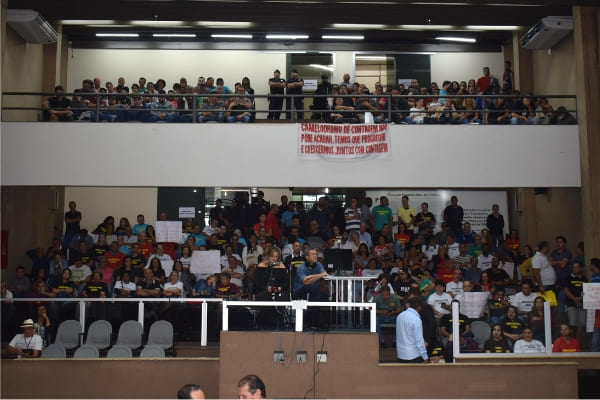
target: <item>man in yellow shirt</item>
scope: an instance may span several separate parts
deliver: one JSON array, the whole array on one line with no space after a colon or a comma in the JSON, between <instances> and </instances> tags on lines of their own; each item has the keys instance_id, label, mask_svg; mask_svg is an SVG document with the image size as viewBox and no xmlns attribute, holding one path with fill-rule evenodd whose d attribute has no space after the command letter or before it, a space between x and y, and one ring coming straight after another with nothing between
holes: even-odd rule
<instances>
[{"instance_id":1,"label":"man in yellow shirt","mask_svg":"<svg viewBox=\"0 0 600 400\"><path fill-rule=\"evenodd\" d=\"M397 212L398 218L398 224L404 223L409 234L411 235L413 234L414 224L416 217L417 213L415 211L413 207L409 206L409 198L405 194L402 198L402 206L398 208Z\"/></svg>"}]
</instances>

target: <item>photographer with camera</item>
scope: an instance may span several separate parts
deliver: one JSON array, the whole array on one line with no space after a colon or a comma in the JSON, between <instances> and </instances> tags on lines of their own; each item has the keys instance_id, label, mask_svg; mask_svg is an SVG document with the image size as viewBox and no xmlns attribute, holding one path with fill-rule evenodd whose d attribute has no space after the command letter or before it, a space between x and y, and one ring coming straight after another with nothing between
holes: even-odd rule
<instances>
[{"instance_id":1,"label":"photographer with camera","mask_svg":"<svg viewBox=\"0 0 600 400\"><path fill-rule=\"evenodd\" d=\"M11 354L15 354L19 358L35 358L40 357L43 345L43 341L41 337L34 333L34 323L32 319L26 319L21 326L23 329L23 333L15 335L8 345L7 349Z\"/></svg>"},{"instance_id":2,"label":"photographer with camera","mask_svg":"<svg viewBox=\"0 0 600 400\"><path fill-rule=\"evenodd\" d=\"M265 301L289 301L290 286L289 277L289 272L281 260L281 251L277 248L273 248L269 253L267 258L257 265L255 280L255 296L256 300Z\"/></svg>"}]
</instances>

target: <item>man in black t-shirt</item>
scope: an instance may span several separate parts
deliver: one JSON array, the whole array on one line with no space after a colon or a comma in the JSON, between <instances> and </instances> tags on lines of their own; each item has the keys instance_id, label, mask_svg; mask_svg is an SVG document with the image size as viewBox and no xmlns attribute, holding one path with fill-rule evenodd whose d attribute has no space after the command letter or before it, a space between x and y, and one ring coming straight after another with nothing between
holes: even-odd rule
<instances>
[{"instance_id":1,"label":"man in black t-shirt","mask_svg":"<svg viewBox=\"0 0 600 400\"><path fill-rule=\"evenodd\" d=\"M299 120L303 119L303 100L302 96L303 90L304 83L303 79L298 77L297 69L292 69L290 78L286 81L287 93L289 95L300 95L293 98L286 98L286 113L287 119L291 119L293 109L296 109L297 113L297 119Z\"/></svg>"},{"instance_id":2,"label":"man in black t-shirt","mask_svg":"<svg viewBox=\"0 0 600 400\"><path fill-rule=\"evenodd\" d=\"M65 232L63 240L63 246L68 247L75 236L79 233L80 229L80 223L82 216L81 212L76 210L77 205L74 201L70 201L68 207L69 205L69 211L65 213L64 219L65 221Z\"/></svg>"},{"instance_id":3,"label":"man in black t-shirt","mask_svg":"<svg viewBox=\"0 0 600 400\"><path fill-rule=\"evenodd\" d=\"M274 72L274 77L269 79L268 83L270 88L270 94L275 95L284 95L284 89L286 86L285 80L281 79L280 72L277 68ZM283 97L269 97L269 111L267 119L276 120L280 119L280 116L283 104Z\"/></svg>"},{"instance_id":4,"label":"man in black t-shirt","mask_svg":"<svg viewBox=\"0 0 600 400\"><path fill-rule=\"evenodd\" d=\"M43 102L42 106L44 109L44 120L56 122L57 121L71 121L73 113L70 109L71 107L71 101L67 98L63 96L64 90L62 86L55 86L55 97L50 97L47 101Z\"/></svg>"}]
</instances>

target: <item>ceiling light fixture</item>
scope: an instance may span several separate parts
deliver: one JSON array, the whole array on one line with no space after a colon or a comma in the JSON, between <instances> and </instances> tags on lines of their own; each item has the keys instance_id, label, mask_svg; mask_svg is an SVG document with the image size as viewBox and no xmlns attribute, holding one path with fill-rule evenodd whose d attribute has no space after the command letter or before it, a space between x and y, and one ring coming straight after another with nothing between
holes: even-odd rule
<instances>
[{"instance_id":1,"label":"ceiling light fixture","mask_svg":"<svg viewBox=\"0 0 600 400\"><path fill-rule=\"evenodd\" d=\"M194 34L182 34L174 33L176 34L171 33L167 34L157 33L152 34L153 37L170 37L189 38L194 38L198 35Z\"/></svg>"},{"instance_id":2,"label":"ceiling light fixture","mask_svg":"<svg viewBox=\"0 0 600 400\"><path fill-rule=\"evenodd\" d=\"M254 35L248 34L211 34L212 39L213 38L221 38L240 39L252 39Z\"/></svg>"},{"instance_id":3,"label":"ceiling light fixture","mask_svg":"<svg viewBox=\"0 0 600 400\"><path fill-rule=\"evenodd\" d=\"M460 42L471 43L475 43L476 41L476 39L472 38L454 37L442 36L434 38L437 40L446 41Z\"/></svg>"},{"instance_id":4,"label":"ceiling light fixture","mask_svg":"<svg viewBox=\"0 0 600 400\"><path fill-rule=\"evenodd\" d=\"M211 28L249 28L255 25L251 22L233 21L199 21L195 23L198 27L199 26Z\"/></svg>"},{"instance_id":5,"label":"ceiling light fixture","mask_svg":"<svg viewBox=\"0 0 600 400\"><path fill-rule=\"evenodd\" d=\"M401 25L397 26L401 29L408 30L448 30L454 28L454 26L452 25L433 25L429 24L417 25L403 24L405 25Z\"/></svg>"},{"instance_id":6,"label":"ceiling light fixture","mask_svg":"<svg viewBox=\"0 0 600 400\"><path fill-rule=\"evenodd\" d=\"M132 20L128 22L132 25L137 26L165 27L175 27L184 25L184 21L172 21L170 20L166 21L144 20Z\"/></svg>"},{"instance_id":7,"label":"ceiling light fixture","mask_svg":"<svg viewBox=\"0 0 600 400\"><path fill-rule=\"evenodd\" d=\"M87 25L91 24L100 25L111 25L117 22L116 20L78 20L74 19L72 20L58 20L55 22L59 25Z\"/></svg>"},{"instance_id":8,"label":"ceiling light fixture","mask_svg":"<svg viewBox=\"0 0 600 400\"><path fill-rule=\"evenodd\" d=\"M364 36L362 35L323 35L320 37L324 40L364 40Z\"/></svg>"},{"instance_id":9,"label":"ceiling light fixture","mask_svg":"<svg viewBox=\"0 0 600 400\"><path fill-rule=\"evenodd\" d=\"M505 25L507 26L493 25L467 25L465 28L469 30L490 31L512 31L521 29L521 27L519 26L513 26Z\"/></svg>"},{"instance_id":10,"label":"ceiling light fixture","mask_svg":"<svg viewBox=\"0 0 600 400\"><path fill-rule=\"evenodd\" d=\"M282 39L287 40L308 39L309 37L308 35L298 34L267 34L265 39Z\"/></svg>"},{"instance_id":11,"label":"ceiling light fixture","mask_svg":"<svg viewBox=\"0 0 600 400\"><path fill-rule=\"evenodd\" d=\"M369 56L365 55L363 56L356 56L355 59L358 60L363 60L378 61L382 61L387 59L387 57L385 56Z\"/></svg>"},{"instance_id":12,"label":"ceiling light fixture","mask_svg":"<svg viewBox=\"0 0 600 400\"><path fill-rule=\"evenodd\" d=\"M381 24L346 24L334 23L331 27L338 29L381 29L385 28L385 25Z\"/></svg>"},{"instance_id":13,"label":"ceiling light fixture","mask_svg":"<svg viewBox=\"0 0 600 400\"><path fill-rule=\"evenodd\" d=\"M137 33L96 33L96 37L139 37L139 34Z\"/></svg>"}]
</instances>

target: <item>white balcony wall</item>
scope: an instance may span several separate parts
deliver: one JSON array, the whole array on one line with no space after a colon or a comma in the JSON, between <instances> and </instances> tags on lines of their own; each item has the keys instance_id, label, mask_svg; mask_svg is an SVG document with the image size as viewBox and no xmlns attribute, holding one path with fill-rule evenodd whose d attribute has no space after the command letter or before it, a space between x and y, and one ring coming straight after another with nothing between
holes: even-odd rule
<instances>
[{"instance_id":1,"label":"white balcony wall","mask_svg":"<svg viewBox=\"0 0 600 400\"><path fill-rule=\"evenodd\" d=\"M1 176L3 185L120 186L129 187L190 186L241 187L313 187L442 188L580 187L579 148L577 126L424 126L390 125L391 160L307 161L297 159L296 126L291 124L204 124L12 123L4 122L1 131Z\"/></svg>"}]
</instances>

